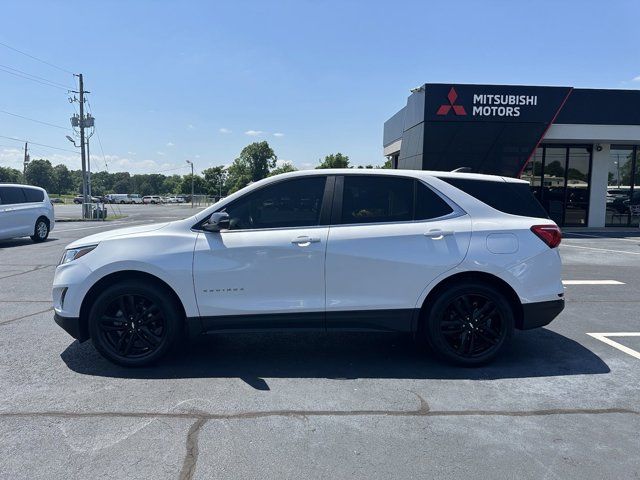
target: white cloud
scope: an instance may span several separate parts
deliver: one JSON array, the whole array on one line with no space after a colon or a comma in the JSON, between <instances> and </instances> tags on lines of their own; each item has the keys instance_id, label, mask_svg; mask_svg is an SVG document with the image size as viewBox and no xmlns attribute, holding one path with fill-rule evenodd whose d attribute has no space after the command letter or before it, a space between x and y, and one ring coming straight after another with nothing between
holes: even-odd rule
<instances>
[{"instance_id":1,"label":"white cloud","mask_svg":"<svg viewBox=\"0 0 640 480\"><path fill-rule=\"evenodd\" d=\"M127 154L133 156L137 155L136 154L136 152L128 151Z\"/></svg>"},{"instance_id":2,"label":"white cloud","mask_svg":"<svg viewBox=\"0 0 640 480\"><path fill-rule=\"evenodd\" d=\"M283 137L284 135L284 133L277 132L273 134L273 136L278 137Z\"/></svg>"},{"instance_id":3,"label":"white cloud","mask_svg":"<svg viewBox=\"0 0 640 480\"><path fill-rule=\"evenodd\" d=\"M162 156L166 155L165 154L165 152L161 151L157 151L156 154Z\"/></svg>"},{"instance_id":4,"label":"white cloud","mask_svg":"<svg viewBox=\"0 0 640 480\"><path fill-rule=\"evenodd\" d=\"M229 134L233 132L229 129L225 128L220 128L219 131L219 133L224 134Z\"/></svg>"},{"instance_id":5,"label":"white cloud","mask_svg":"<svg viewBox=\"0 0 640 480\"><path fill-rule=\"evenodd\" d=\"M637 76L632 79L633 82L640 82L640 75Z\"/></svg>"},{"instance_id":6,"label":"white cloud","mask_svg":"<svg viewBox=\"0 0 640 480\"><path fill-rule=\"evenodd\" d=\"M165 145L168 147L172 147L176 145L172 142L169 142Z\"/></svg>"},{"instance_id":7,"label":"white cloud","mask_svg":"<svg viewBox=\"0 0 640 480\"><path fill-rule=\"evenodd\" d=\"M193 129L196 127L192 124L188 124L187 127L187 129Z\"/></svg>"},{"instance_id":8,"label":"white cloud","mask_svg":"<svg viewBox=\"0 0 640 480\"><path fill-rule=\"evenodd\" d=\"M257 130L250 130L243 132L246 134L244 135L253 136L259 136L265 133L265 132Z\"/></svg>"},{"instance_id":9,"label":"white cloud","mask_svg":"<svg viewBox=\"0 0 640 480\"><path fill-rule=\"evenodd\" d=\"M194 158L198 159L201 157L199 156L201 155L197 154L193 156L195 157Z\"/></svg>"}]
</instances>

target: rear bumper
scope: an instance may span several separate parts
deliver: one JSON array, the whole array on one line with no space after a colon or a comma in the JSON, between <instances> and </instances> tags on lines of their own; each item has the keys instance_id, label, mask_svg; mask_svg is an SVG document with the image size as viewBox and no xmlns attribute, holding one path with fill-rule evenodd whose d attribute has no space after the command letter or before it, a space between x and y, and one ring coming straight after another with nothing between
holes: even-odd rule
<instances>
[{"instance_id":1,"label":"rear bumper","mask_svg":"<svg viewBox=\"0 0 640 480\"><path fill-rule=\"evenodd\" d=\"M54 321L70 335L81 342L86 341L89 337L88 332L86 326L81 322L79 318L75 317L65 317L58 315L60 314L54 313Z\"/></svg>"},{"instance_id":2,"label":"rear bumper","mask_svg":"<svg viewBox=\"0 0 640 480\"><path fill-rule=\"evenodd\" d=\"M563 311L565 304L564 299L549 301L522 304L522 319L517 328L523 330L538 328L547 325Z\"/></svg>"}]
</instances>

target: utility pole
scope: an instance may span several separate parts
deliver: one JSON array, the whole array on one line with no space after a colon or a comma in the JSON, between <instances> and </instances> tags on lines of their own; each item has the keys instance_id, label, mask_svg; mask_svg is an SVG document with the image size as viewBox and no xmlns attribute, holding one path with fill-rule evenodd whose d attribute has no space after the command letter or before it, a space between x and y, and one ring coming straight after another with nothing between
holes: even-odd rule
<instances>
[{"instance_id":1,"label":"utility pole","mask_svg":"<svg viewBox=\"0 0 640 480\"><path fill-rule=\"evenodd\" d=\"M91 183L91 170L90 157L89 140L90 136L88 136L86 140L86 148L87 170L87 195L92 202L92 198Z\"/></svg>"},{"instance_id":2,"label":"utility pole","mask_svg":"<svg viewBox=\"0 0 640 480\"><path fill-rule=\"evenodd\" d=\"M28 142L25 142L24 151L23 170L23 178L26 183L26 169L30 159L28 152Z\"/></svg>"},{"instance_id":3,"label":"utility pole","mask_svg":"<svg viewBox=\"0 0 640 480\"><path fill-rule=\"evenodd\" d=\"M79 107L80 121L79 125L80 131L81 165L82 171L82 176L83 184L82 188L83 198L83 204L82 211L84 220L88 217L87 206L88 202L87 193L86 162L85 149L84 115L84 95L83 74L78 74L79 82Z\"/></svg>"},{"instance_id":4,"label":"utility pole","mask_svg":"<svg viewBox=\"0 0 640 480\"><path fill-rule=\"evenodd\" d=\"M189 164L190 164L191 168L191 208L194 208L194 166L192 161L188 160L185 161Z\"/></svg>"}]
</instances>

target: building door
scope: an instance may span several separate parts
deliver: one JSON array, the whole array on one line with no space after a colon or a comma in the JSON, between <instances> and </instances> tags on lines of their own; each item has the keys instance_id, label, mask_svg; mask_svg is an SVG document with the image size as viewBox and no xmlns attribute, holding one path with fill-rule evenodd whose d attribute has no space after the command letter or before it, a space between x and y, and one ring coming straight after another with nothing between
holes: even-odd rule
<instances>
[{"instance_id":1,"label":"building door","mask_svg":"<svg viewBox=\"0 0 640 480\"><path fill-rule=\"evenodd\" d=\"M530 182L533 193L548 213L551 219L561 226L587 226L590 191L591 155L591 146L576 145L568 146L542 145L536 152L522 174L522 178Z\"/></svg>"}]
</instances>

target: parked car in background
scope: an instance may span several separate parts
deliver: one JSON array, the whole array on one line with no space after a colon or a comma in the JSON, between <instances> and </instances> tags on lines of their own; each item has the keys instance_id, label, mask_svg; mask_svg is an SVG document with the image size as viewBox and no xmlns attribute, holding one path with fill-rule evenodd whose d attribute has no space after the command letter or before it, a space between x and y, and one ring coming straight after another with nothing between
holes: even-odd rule
<instances>
[{"instance_id":1,"label":"parked car in background","mask_svg":"<svg viewBox=\"0 0 640 480\"><path fill-rule=\"evenodd\" d=\"M138 194L130 194L128 195L129 203L134 204L141 204L143 203L142 198L142 196Z\"/></svg>"},{"instance_id":2,"label":"parked car in background","mask_svg":"<svg viewBox=\"0 0 640 480\"><path fill-rule=\"evenodd\" d=\"M54 276L53 295L56 322L80 342L90 338L98 351L110 361L127 366L142 366L161 358L183 335L239 331L290 330L404 332L425 340L439 356L455 363L471 366L489 361L507 344L515 328L524 330L546 326L564 309L559 246L562 233L531 193L528 182L511 178L474 174L400 170L366 171L340 169L302 171L277 175L252 184L186 220L107 231L81 239L68 245Z\"/></svg>"},{"instance_id":3,"label":"parked car in background","mask_svg":"<svg viewBox=\"0 0 640 480\"><path fill-rule=\"evenodd\" d=\"M60 204L64 203L64 200L58 197L54 197L56 198L50 198L51 203L56 204Z\"/></svg>"},{"instance_id":4,"label":"parked car in background","mask_svg":"<svg viewBox=\"0 0 640 480\"><path fill-rule=\"evenodd\" d=\"M177 198L182 200L178 202L181 203L190 203L191 201L191 196L189 195L178 195Z\"/></svg>"},{"instance_id":5,"label":"parked car in background","mask_svg":"<svg viewBox=\"0 0 640 480\"><path fill-rule=\"evenodd\" d=\"M81 195L76 195L78 196L74 197L73 202L75 204L82 204L83 202L83 196ZM99 197L92 196L89 198L91 203L98 203L102 201Z\"/></svg>"},{"instance_id":6,"label":"parked car in background","mask_svg":"<svg viewBox=\"0 0 640 480\"><path fill-rule=\"evenodd\" d=\"M167 203L184 203L184 199L180 197L176 196L167 196L169 197L165 197L166 204Z\"/></svg>"},{"instance_id":7,"label":"parked car in background","mask_svg":"<svg viewBox=\"0 0 640 480\"><path fill-rule=\"evenodd\" d=\"M104 197L107 199L108 203L115 204L126 204L130 203L129 195L127 194L109 194Z\"/></svg>"},{"instance_id":8,"label":"parked car in background","mask_svg":"<svg viewBox=\"0 0 640 480\"><path fill-rule=\"evenodd\" d=\"M143 196L142 200L144 204L159 204L164 203L162 197L155 195L151 195L153 196Z\"/></svg>"},{"instance_id":9,"label":"parked car in background","mask_svg":"<svg viewBox=\"0 0 640 480\"><path fill-rule=\"evenodd\" d=\"M0 239L5 239L29 236L35 242L42 242L46 240L50 232L54 227L54 210L53 205L44 189L32 186L13 184L0 184Z\"/></svg>"}]
</instances>

